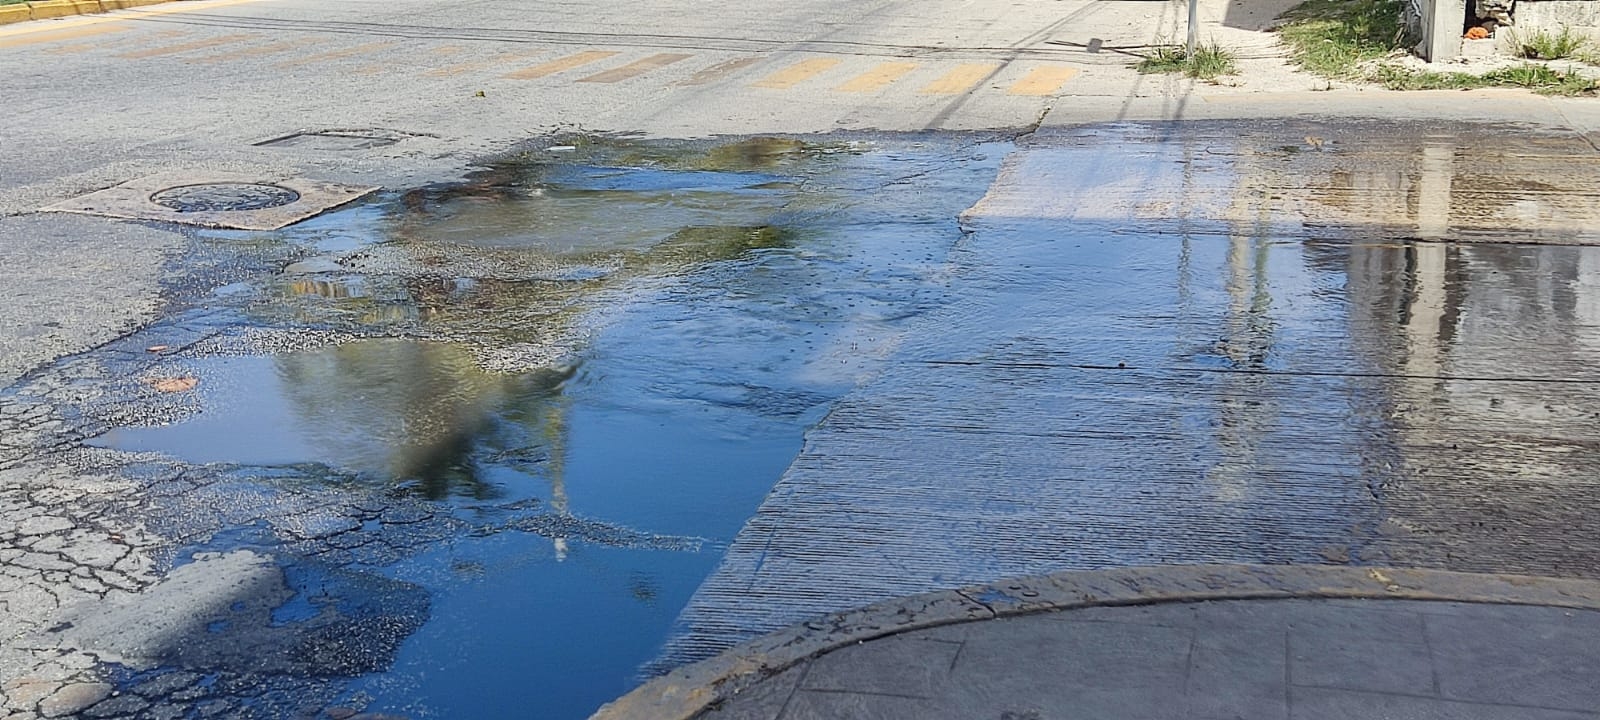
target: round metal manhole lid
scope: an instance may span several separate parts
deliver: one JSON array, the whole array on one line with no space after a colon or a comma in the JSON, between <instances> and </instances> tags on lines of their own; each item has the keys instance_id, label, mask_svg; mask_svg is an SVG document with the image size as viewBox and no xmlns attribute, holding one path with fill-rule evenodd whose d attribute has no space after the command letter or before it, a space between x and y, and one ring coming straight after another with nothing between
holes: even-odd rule
<instances>
[{"instance_id":1,"label":"round metal manhole lid","mask_svg":"<svg viewBox=\"0 0 1600 720\"><path fill-rule=\"evenodd\" d=\"M180 213L221 211L251 211L284 206L300 200L300 194L294 190L276 185L249 183L209 183L173 187L156 192L149 197L152 202Z\"/></svg>"}]
</instances>

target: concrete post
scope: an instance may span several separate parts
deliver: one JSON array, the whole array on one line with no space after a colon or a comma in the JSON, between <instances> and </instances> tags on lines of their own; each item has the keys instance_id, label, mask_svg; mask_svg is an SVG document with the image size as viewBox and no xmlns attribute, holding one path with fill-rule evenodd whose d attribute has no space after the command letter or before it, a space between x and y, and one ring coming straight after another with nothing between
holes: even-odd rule
<instances>
[{"instance_id":1,"label":"concrete post","mask_svg":"<svg viewBox=\"0 0 1600 720\"><path fill-rule=\"evenodd\" d=\"M1423 41L1418 49L1423 59L1432 62L1445 62L1459 57L1461 53L1463 29L1466 11L1466 0L1420 0Z\"/></svg>"}]
</instances>

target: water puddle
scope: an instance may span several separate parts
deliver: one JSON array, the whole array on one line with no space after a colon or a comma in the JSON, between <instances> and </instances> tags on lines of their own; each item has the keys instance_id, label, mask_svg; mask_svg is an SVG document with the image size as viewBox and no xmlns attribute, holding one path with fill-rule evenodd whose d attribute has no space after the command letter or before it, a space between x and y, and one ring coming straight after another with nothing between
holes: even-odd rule
<instances>
[{"instance_id":1,"label":"water puddle","mask_svg":"<svg viewBox=\"0 0 1600 720\"><path fill-rule=\"evenodd\" d=\"M1425 242L1429 239L1585 242L1594 240L1593 156L1517 144L1473 159L1457 146L1389 128L1189 123L1182 127L1118 126L1036 134L1001 167L1011 145L958 136L654 143L612 138L558 137L455 183L402 191L274 233L200 232L167 321L68 364L33 397L78 402L91 445L114 450L152 497L139 521L176 544L177 567L231 558L271 591L241 605L215 584L208 612L184 620L197 638L253 638L287 671L250 675L249 653L173 651L125 679L228 694L245 716L282 717L310 700L413 718L582 717L631 687L652 660L689 660L808 613L1005 573L1176 562L1392 562L1505 565L1502 547L1594 543L1569 532L1591 508L1540 489L1593 468L1593 349L1600 347L1593 248ZM364 655L298 653L300 639L355 637L372 630ZM1543 510L1510 521L1498 488L1514 483ZM779 544L737 536L766 497L765 517ZM1559 550L1524 550L1532 572L1566 562Z\"/></svg>"},{"instance_id":2,"label":"water puddle","mask_svg":"<svg viewBox=\"0 0 1600 720\"><path fill-rule=\"evenodd\" d=\"M186 372L204 382L195 388L201 408L195 419L165 426L116 428L95 441L98 445L132 451L158 451L195 463L226 463L264 466L315 463L361 478L408 487L431 499L460 495L479 498L519 494L507 474L548 455L559 387L570 373L554 370L516 375L491 374L480 369L469 352L453 345L381 338L267 357L208 358L185 363Z\"/></svg>"},{"instance_id":3,"label":"water puddle","mask_svg":"<svg viewBox=\"0 0 1600 720\"><path fill-rule=\"evenodd\" d=\"M946 257L961 235L954 218L986 187L1006 147L958 137L812 143L786 139L666 144L580 138L571 150L531 152L485 169L461 184L423 188L328 216L274 236L296 250L278 272L246 280L209 302L231 304L242 324L155 363L145 376L195 381L151 396L169 410L117 425L92 443L117 450L155 452L227 474L230 489L253 480L269 495L293 485L363 510L330 510L287 531L270 518L211 535L206 550L258 547L290 534L297 548L429 593L428 620L397 650L392 665L345 688L348 703L415 718L509 716L537 706L541 717L580 718L632 686L701 580L801 447L802 436L840 396L874 373L895 346L905 322L942 302ZM272 622L288 626L318 616L321 601L302 592L273 609ZM263 333L311 332L328 342L246 341ZM435 509L371 508L371 492ZM410 548L389 558L354 544L370 533L380 545ZM903 179L945 173L945 183L917 188ZM217 242L248 243L246 235L217 233ZM306 573L286 562L290 586ZM424 542L388 538L404 529ZM185 514L212 496L191 496Z\"/></svg>"}]
</instances>

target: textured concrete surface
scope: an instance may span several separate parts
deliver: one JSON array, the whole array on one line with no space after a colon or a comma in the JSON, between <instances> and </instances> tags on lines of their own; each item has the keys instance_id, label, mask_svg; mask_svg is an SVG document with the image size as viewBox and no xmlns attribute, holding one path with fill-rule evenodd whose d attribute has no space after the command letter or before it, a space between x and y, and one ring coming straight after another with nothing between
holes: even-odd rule
<instances>
[{"instance_id":1,"label":"textured concrete surface","mask_svg":"<svg viewBox=\"0 0 1600 720\"><path fill-rule=\"evenodd\" d=\"M836 405L685 611L660 666L708 656L756 634L853 605L1007 577L1065 570L1182 563L1371 564L1600 578L1600 534L1594 533L1596 448L1586 438L1600 406L1600 382L1587 358L1596 345L1595 248L1521 243L1582 241L1592 230L1592 182L1600 156L1571 130L1506 141L1507 164L1564 168L1535 196L1524 180L1493 186L1498 161L1475 124L1294 121L1212 124L1192 122L1036 132L1008 161L986 197L963 218L970 233L952 261L952 300L913 328L884 372Z\"/></svg>"},{"instance_id":2,"label":"textured concrete surface","mask_svg":"<svg viewBox=\"0 0 1600 720\"><path fill-rule=\"evenodd\" d=\"M1152 720L1347 720L1351 718L1452 718L1464 720L1579 720L1600 717L1600 687L1591 681L1600 668L1600 612L1542 607L1386 600L1267 600L1181 603L1061 611L953 625L899 634L836 650L786 669L700 716L708 720L987 718L1002 720L1048 720L1089 717Z\"/></svg>"},{"instance_id":3,"label":"textured concrete surface","mask_svg":"<svg viewBox=\"0 0 1600 720\"><path fill-rule=\"evenodd\" d=\"M1600 610L1600 583L1584 580L1461 573L1431 570L1318 566L1187 565L1088 571L1071 571L1024 577L894 599L818 617L754 639L708 659L675 668L600 709L593 720L665 720L693 718L712 708L753 706L759 714L782 706L793 687L784 679L797 677L814 658L933 628L979 626L986 620L1004 620L1024 624L1041 615L1138 617L1164 603L1226 602L1271 599L1301 602L1312 615L1348 600L1428 601L1439 606L1458 602L1526 606L1547 612ZM1046 679L1051 663L1016 667L990 667L969 678L976 684ZM930 661L864 673L883 672L883 677L923 678L931 688L947 669L936 654ZM1272 614L1248 618L1269 631ZM1212 657L1202 672L1213 666L1227 666L1232 660ZM1313 627L1311 633L1338 640L1326 627ZM1167 703L1174 712L1187 703L1181 696ZM934 715L952 714L952 707Z\"/></svg>"}]
</instances>

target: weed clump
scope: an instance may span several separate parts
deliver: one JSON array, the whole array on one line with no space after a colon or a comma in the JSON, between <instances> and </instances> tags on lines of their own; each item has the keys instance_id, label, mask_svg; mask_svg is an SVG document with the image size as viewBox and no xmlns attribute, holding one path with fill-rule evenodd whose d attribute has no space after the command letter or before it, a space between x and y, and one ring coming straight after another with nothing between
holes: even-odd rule
<instances>
[{"instance_id":1,"label":"weed clump","mask_svg":"<svg viewBox=\"0 0 1600 720\"><path fill-rule=\"evenodd\" d=\"M1520 57L1532 59L1557 60L1576 57L1588 50L1590 45L1589 39L1581 33L1575 33L1569 26L1564 26L1557 32L1535 30L1524 33L1512 31L1512 39Z\"/></svg>"},{"instance_id":2,"label":"weed clump","mask_svg":"<svg viewBox=\"0 0 1600 720\"><path fill-rule=\"evenodd\" d=\"M1373 78L1386 88L1393 90L1406 90L1473 89L1489 87L1521 87L1543 94L1569 96L1592 94L1600 89L1600 84L1574 71L1560 71L1543 64L1525 63L1498 69L1479 75L1460 72L1435 72L1409 69L1393 65L1381 65L1374 70Z\"/></svg>"},{"instance_id":3,"label":"weed clump","mask_svg":"<svg viewBox=\"0 0 1600 720\"><path fill-rule=\"evenodd\" d=\"M1331 79L1361 79L1364 64L1387 56L1405 46L1406 39L1402 13L1403 3L1394 0L1310 0L1286 12L1281 18L1287 21L1279 30L1280 37L1289 48L1295 61L1308 71Z\"/></svg>"},{"instance_id":4,"label":"weed clump","mask_svg":"<svg viewBox=\"0 0 1600 720\"><path fill-rule=\"evenodd\" d=\"M1221 76L1236 74L1237 68L1234 55L1216 43L1199 45L1191 56L1183 45L1165 45L1157 47L1152 55L1140 61L1135 67L1139 73L1181 73L1188 77L1204 80L1213 80Z\"/></svg>"}]
</instances>

